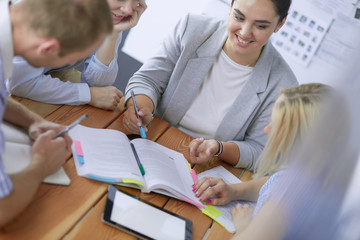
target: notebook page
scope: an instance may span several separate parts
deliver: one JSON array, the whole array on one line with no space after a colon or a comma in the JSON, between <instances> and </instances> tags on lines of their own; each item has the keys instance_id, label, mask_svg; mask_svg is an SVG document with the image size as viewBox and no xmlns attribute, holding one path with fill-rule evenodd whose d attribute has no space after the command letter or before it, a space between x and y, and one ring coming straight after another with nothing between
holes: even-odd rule
<instances>
[{"instance_id":1,"label":"notebook page","mask_svg":"<svg viewBox=\"0 0 360 240\"><path fill-rule=\"evenodd\" d=\"M3 134L4 132L5 141L10 142L20 143L30 145L32 144L32 141L28 135L28 133L23 129L10 123L4 121L2 124L1 123Z\"/></svg>"},{"instance_id":2,"label":"notebook page","mask_svg":"<svg viewBox=\"0 0 360 240\"><path fill-rule=\"evenodd\" d=\"M25 130L13 125L9 123L4 123L6 124L2 124L2 128L5 138L5 151L2 157L5 168L6 174L14 174L19 172L25 168L30 164L31 158L31 146L32 142ZM62 167L58 171L46 177L43 181L44 183L64 185L70 185L70 178L66 174Z\"/></svg>"},{"instance_id":3,"label":"notebook page","mask_svg":"<svg viewBox=\"0 0 360 240\"><path fill-rule=\"evenodd\" d=\"M248 204L252 208L256 207L256 202L240 201L233 201L225 205L214 205L215 208L219 210L219 211L223 214L216 219L216 220L223 224L227 230L231 232L235 232L235 227L232 220L232 216L231 211L236 205L238 203L243 204L241 205ZM222 166L218 166L218 167L213 168L198 174L198 178L200 179L204 177L215 177L222 178L226 184L232 184L241 183L241 180L236 177Z\"/></svg>"},{"instance_id":4,"label":"notebook page","mask_svg":"<svg viewBox=\"0 0 360 240\"><path fill-rule=\"evenodd\" d=\"M70 137L73 139L73 154L76 168L78 175L87 177L94 176L98 177L98 180L105 179L112 179L121 182L123 178L135 179L141 182L145 182L138 167L127 137L125 134L119 131L110 129L103 129L91 128L80 125L78 125L69 132ZM84 163L83 164L77 161L76 155L75 142L78 141L81 145Z\"/></svg>"},{"instance_id":5,"label":"notebook page","mask_svg":"<svg viewBox=\"0 0 360 240\"><path fill-rule=\"evenodd\" d=\"M201 203L192 191L193 181L186 163L187 161L182 154L167 148L149 140L143 139L132 139L139 157L146 173L144 177L150 190L160 189L164 189L176 195L180 200L182 196L184 196L201 205ZM157 192L164 193L161 190Z\"/></svg>"}]
</instances>

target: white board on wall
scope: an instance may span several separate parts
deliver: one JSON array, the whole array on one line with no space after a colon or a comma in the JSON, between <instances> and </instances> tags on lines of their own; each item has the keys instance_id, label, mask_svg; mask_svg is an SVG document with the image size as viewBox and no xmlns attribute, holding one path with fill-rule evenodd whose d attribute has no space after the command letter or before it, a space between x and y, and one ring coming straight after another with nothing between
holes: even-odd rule
<instances>
[{"instance_id":1,"label":"white board on wall","mask_svg":"<svg viewBox=\"0 0 360 240\"><path fill-rule=\"evenodd\" d=\"M318 0L314 1L310 0L305 1L303 0L293 0L293 3L299 8L312 7L316 13L321 14L326 18L331 15L334 20L316 52L314 56L307 66L300 64L292 58L290 54L285 51L278 49L293 70L300 83L317 82L325 83L331 85L336 86L338 81L343 77L346 67L351 64L351 62L355 53L356 43L360 37L360 22L352 17L352 13L355 7L354 0Z\"/></svg>"}]
</instances>

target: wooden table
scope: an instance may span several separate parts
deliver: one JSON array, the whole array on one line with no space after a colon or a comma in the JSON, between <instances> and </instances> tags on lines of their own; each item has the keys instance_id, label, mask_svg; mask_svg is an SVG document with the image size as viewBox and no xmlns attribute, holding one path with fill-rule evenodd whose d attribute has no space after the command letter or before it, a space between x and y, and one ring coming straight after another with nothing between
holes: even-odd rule
<instances>
[{"instance_id":1,"label":"wooden table","mask_svg":"<svg viewBox=\"0 0 360 240\"><path fill-rule=\"evenodd\" d=\"M108 184L88 179L77 175L73 160L70 157L64 166L65 171L71 180L70 186L61 186L46 184L41 184L32 202L27 209L6 226L0 229L0 239L82 239L137 239L131 235L109 226L101 222L101 216L104 209ZM83 121L82 125L97 128L109 128L124 131L122 120L122 112L105 111L88 105L78 106L54 105L41 103L21 98L14 98L30 109L38 113L48 120L66 125L71 123L85 113L89 114L89 118ZM229 239L232 235L206 215L202 214L197 208L187 203L155 193L142 193L138 190L124 187L118 187L158 206L185 217L193 221L193 239ZM147 134L148 138L183 154L189 160L188 145L193 138L174 127L170 127L167 122L156 116ZM241 169L237 169L214 158L210 163L193 166L197 173L219 165L222 165L243 181L252 179L250 173Z\"/></svg>"}]
</instances>

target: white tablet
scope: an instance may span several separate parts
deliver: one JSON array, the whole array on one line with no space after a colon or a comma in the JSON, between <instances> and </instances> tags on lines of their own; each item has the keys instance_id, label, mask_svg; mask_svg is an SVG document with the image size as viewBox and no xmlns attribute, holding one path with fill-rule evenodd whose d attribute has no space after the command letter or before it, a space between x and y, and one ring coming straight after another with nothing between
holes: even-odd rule
<instances>
[{"instance_id":1,"label":"white tablet","mask_svg":"<svg viewBox=\"0 0 360 240\"><path fill-rule=\"evenodd\" d=\"M190 220L155 206L136 197L115 188L114 186L110 185L108 191L108 195L102 219L104 222L121 230L136 236L139 238L144 239L185 240L192 239L192 223Z\"/></svg>"}]
</instances>

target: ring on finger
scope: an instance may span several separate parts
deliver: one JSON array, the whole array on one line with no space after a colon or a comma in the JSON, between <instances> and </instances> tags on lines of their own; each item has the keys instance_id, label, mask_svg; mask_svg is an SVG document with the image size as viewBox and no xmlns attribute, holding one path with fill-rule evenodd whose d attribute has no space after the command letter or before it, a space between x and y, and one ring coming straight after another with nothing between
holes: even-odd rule
<instances>
[{"instance_id":1,"label":"ring on finger","mask_svg":"<svg viewBox=\"0 0 360 240\"><path fill-rule=\"evenodd\" d=\"M129 122L127 122L125 123L127 127L129 126Z\"/></svg>"}]
</instances>

